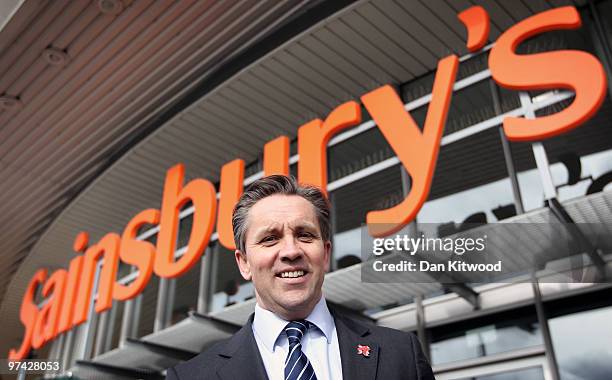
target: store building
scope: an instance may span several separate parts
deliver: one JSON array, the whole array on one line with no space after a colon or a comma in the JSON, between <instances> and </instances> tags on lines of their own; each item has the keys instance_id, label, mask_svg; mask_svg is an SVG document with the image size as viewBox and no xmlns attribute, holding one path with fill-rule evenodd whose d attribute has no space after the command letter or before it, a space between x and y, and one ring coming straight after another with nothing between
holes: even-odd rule
<instances>
[{"instance_id":1,"label":"store building","mask_svg":"<svg viewBox=\"0 0 612 380\"><path fill-rule=\"evenodd\" d=\"M526 282L518 276L501 283L451 285L430 280L377 284L361 282L361 233L369 211L393 208L410 196L418 180L397 150L427 150L413 141L390 138L375 121L384 112L400 112L387 102L375 110L363 97L389 84L422 131L437 127L427 116L430 103L444 102L444 91L431 90L443 60L457 56L456 78L443 84L453 89L431 181L407 226L418 232L433 225L438 236L457 234L462 225L559 222L576 226L572 236L588 246L584 254L597 268L608 268L612 250L612 83L612 1L476 1L490 16L489 29L474 27L474 38L485 44L473 45L458 14L475 5L467 1L410 1L388 0L333 1L179 1L103 0L87 2L22 2L15 7L0 31L1 88L0 143L3 203L2 283L0 348L15 357L57 358L63 366L62 376L77 378L159 378L170 367L237 331L254 309L253 287L240 277L224 229L240 177L245 185L268 173L283 171L304 178L299 157L326 157L314 149L301 148L299 129L316 119L325 120L343 105L356 103L361 116L325 139L327 172L322 177L333 206L333 268L323 284L326 298L357 317L419 335L438 379L607 379L612 371L612 291L605 279L591 283ZM518 54L547 56L533 68L533 77L551 75L528 90L499 85L515 71L526 70L524 61L491 63L490 57L516 27L534 15L557 25L535 31L517 49ZM185 266L170 264L149 270L150 279L109 252L127 236L107 238L109 233L123 234L129 224L138 239L158 246L155 263L163 247ZM507 116L539 120L568 111L584 98L571 127L545 134L537 129L512 140L502 126ZM180 162L185 166L170 204L181 204L176 242L163 223L169 174ZM101 260L87 259L86 248L109 241L98 258L117 259L117 273L105 274ZM536 256L547 247L527 243L534 236L518 236L508 242L517 250ZM207 194L184 204L176 200L182 186L197 182ZM126 288L140 280L123 302L101 291L115 279ZM149 209L161 210L161 218L148 214L141 225L133 226L134 217ZM579 60L550 54L567 49L583 51ZM198 235L193 232L194 217L204 226ZM60 271L52 288L43 284ZM582 26L570 20L574 8ZM64 302L52 307L61 292Z\"/></svg>"}]
</instances>

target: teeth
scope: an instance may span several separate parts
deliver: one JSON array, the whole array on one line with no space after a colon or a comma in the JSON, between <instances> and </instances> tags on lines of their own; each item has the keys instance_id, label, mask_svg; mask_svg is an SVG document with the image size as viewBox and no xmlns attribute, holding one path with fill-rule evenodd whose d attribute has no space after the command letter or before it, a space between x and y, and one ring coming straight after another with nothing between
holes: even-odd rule
<instances>
[{"instance_id":1,"label":"teeth","mask_svg":"<svg viewBox=\"0 0 612 380\"><path fill-rule=\"evenodd\" d=\"M302 270L298 271L284 272L280 273L282 278L293 278L300 277L304 275L304 271L300 271Z\"/></svg>"}]
</instances>

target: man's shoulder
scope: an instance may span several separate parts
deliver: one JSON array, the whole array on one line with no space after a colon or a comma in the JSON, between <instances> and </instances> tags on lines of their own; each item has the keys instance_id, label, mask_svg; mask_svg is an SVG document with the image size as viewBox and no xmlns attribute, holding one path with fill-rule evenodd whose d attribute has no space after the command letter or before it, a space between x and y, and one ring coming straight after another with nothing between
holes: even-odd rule
<instances>
[{"instance_id":1,"label":"man's shoulder","mask_svg":"<svg viewBox=\"0 0 612 380\"><path fill-rule=\"evenodd\" d=\"M414 333L381 326L375 326L372 330L373 336L379 336L380 341L395 347L398 353L400 348L413 355L417 355L420 353L421 347L417 337Z\"/></svg>"},{"instance_id":2,"label":"man's shoulder","mask_svg":"<svg viewBox=\"0 0 612 380\"><path fill-rule=\"evenodd\" d=\"M395 347L395 352L402 352L406 355L406 350L411 351L420 351L419 340L414 333L377 325L372 321L364 320L360 318L358 319L344 313L335 312L334 317L336 324L336 328L347 328L358 334L363 333L367 331L367 335L373 340L383 344Z\"/></svg>"},{"instance_id":3,"label":"man's shoulder","mask_svg":"<svg viewBox=\"0 0 612 380\"><path fill-rule=\"evenodd\" d=\"M417 339L415 333L403 331L392 328L376 325L371 326L372 333L378 335L387 339L403 341L408 340L411 344L414 339Z\"/></svg>"},{"instance_id":4,"label":"man's shoulder","mask_svg":"<svg viewBox=\"0 0 612 380\"><path fill-rule=\"evenodd\" d=\"M339 313L335 312L334 317L337 322L339 320L349 328L357 330L368 330L369 334L383 339L398 340L404 340L408 339L410 341L417 338L412 332L407 332L383 326L377 325L372 321L368 321L360 318L356 318L345 313Z\"/></svg>"},{"instance_id":5,"label":"man's shoulder","mask_svg":"<svg viewBox=\"0 0 612 380\"><path fill-rule=\"evenodd\" d=\"M351 330L364 340L368 344L376 344L380 352L384 351L384 354L379 356L379 376L382 378L397 378L398 373L403 374L404 378L427 380L433 380L434 378L431 367L423 352L420 344L415 334L377 325L367 322L356 320L352 318L344 316L340 318L336 317L336 329L347 329ZM340 330L338 334L344 334Z\"/></svg>"},{"instance_id":6,"label":"man's shoulder","mask_svg":"<svg viewBox=\"0 0 612 380\"><path fill-rule=\"evenodd\" d=\"M188 378L201 377L204 375L211 375L215 372L220 359L220 355L223 351L223 349L231 338L227 338L214 344L201 353L192 358L173 367L168 369L167 379L183 379Z\"/></svg>"}]
</instances>

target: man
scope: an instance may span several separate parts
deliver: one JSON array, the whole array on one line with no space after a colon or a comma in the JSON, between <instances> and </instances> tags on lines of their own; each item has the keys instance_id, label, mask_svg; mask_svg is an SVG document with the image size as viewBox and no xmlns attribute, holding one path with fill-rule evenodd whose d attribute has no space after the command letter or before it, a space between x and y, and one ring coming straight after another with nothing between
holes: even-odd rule
<instances>
[{"instance_id":1,"label":"man","mask_svg":"<svg viewBox=\"0 0 612 380\"><path fill-rule=\"evenodd\" d=\"M277 175L257 180L244 192L234 210L232 221L236 246L235 257L242 276L254 283L257 302L254 313L244 327L228 340L221 342L189 361L168 370L167 379L288 379L292 380L357 379L386 379L429 380L435 378L414 334L359 323L329 309L321 292L325 274L329 269L331 251L329 203L318 188L298 185L293 178Z\"/></svg>"}]
</instances>

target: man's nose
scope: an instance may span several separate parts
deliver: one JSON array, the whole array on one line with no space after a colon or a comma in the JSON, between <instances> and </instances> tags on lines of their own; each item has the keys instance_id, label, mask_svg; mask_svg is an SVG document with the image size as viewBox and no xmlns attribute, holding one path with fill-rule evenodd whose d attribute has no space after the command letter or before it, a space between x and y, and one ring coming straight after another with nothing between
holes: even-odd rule
<instances>
[{"instance_id":1,"label":"man's nose","mask_svg":"<svg viewBox=\"0 0 612 380\"><path fill-rule=\"evenodd\" d=\"M293 235L286 235L283 240L283 244L282 248L280 252L280 258L288 260L294 260L300 257L303 253L296 239Z\"/></svg>"}]
</instances>

